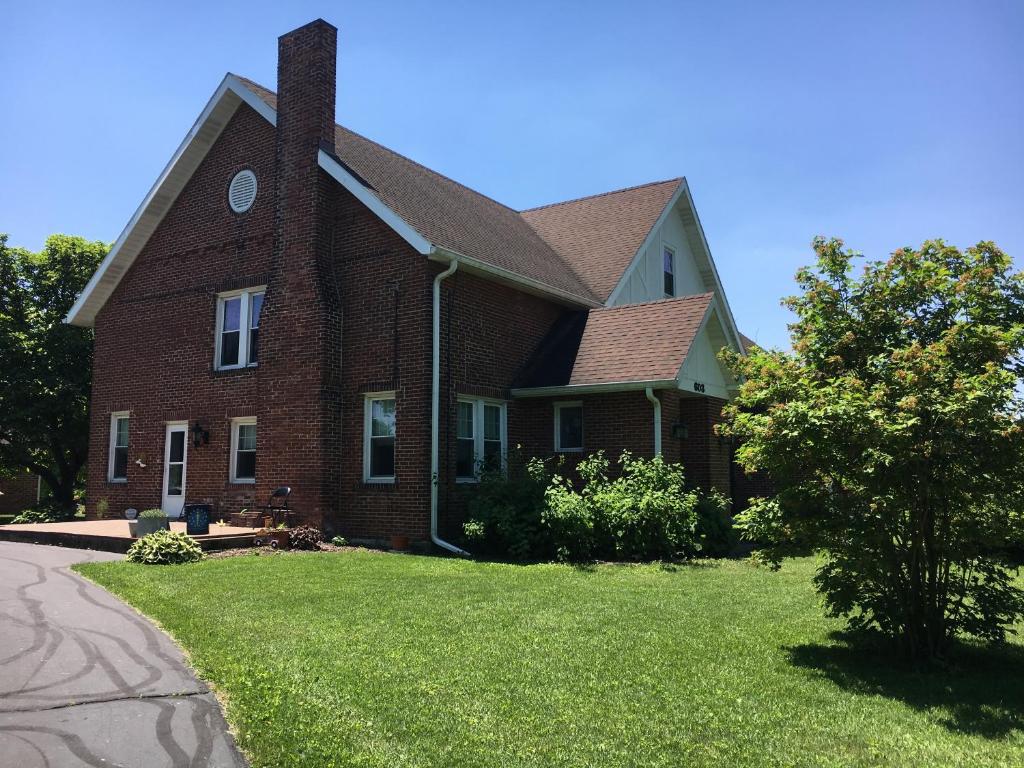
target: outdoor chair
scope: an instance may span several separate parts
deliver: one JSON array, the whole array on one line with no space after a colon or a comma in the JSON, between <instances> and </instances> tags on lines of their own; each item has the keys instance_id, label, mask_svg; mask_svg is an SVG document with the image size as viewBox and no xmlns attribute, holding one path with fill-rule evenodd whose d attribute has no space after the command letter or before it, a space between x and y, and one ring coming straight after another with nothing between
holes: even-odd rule
<instances>
[{"instance_id":1,"label":"outdoor chair","mask_svg":"<svg viewBox=\"0 0 1024 768\"><path fill-rule=\"evenodd\" d=\"M280 524L290 525L292 521L292 514L289 504L289 499L291 492L291 486L279 486L270 495L267 503L262 508L264 515L272 517L272 523L275 527Z\"/></svg>"}]
</instances>

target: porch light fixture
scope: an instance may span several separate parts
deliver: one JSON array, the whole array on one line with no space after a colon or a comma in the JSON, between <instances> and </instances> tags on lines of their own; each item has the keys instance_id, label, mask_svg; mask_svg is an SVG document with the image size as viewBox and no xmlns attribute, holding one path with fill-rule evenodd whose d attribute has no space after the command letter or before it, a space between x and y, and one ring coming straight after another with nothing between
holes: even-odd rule
<instances>
[{"instance_id":1,"label":"porch light fixture","mask_svg":"<svg viewBox=\"0 0 1024 768\"><path fill-rule=\"evenodd\" d=\"M688 426L680 422L674 422L671 427L671 434L673 438L680 439L688 439Z\"/></svg>"},{"instance_id":2,"label":"porch light fixture","mask_svg":"<svg viewBox=\"0 0 1024 768\"><path fill-rule=\"evenodd\" d=\"M209 444L209 431L204 429L198 420L197 421L192 429L193 441L193 447L198 448L202 444Z\"/></svg>"}]
</instances>

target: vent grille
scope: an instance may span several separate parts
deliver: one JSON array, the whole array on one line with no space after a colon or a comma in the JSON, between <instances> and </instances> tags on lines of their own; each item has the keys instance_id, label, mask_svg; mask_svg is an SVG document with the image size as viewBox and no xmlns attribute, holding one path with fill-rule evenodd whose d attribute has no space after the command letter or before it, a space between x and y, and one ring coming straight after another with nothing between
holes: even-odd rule
<instances>
[{"instance_id":1,"label":"vent grille","mask_svg":"<svg viewBox=\"0 0 1024 768\"><path fill-rule=\"evenodd\" d=\"M250 170L242 170L233 177L229 186L228 197L231 209L236 213L243 213L249 210L254 203L257 191L257 183L255 174Z\"/></svg>"}]
</instances>

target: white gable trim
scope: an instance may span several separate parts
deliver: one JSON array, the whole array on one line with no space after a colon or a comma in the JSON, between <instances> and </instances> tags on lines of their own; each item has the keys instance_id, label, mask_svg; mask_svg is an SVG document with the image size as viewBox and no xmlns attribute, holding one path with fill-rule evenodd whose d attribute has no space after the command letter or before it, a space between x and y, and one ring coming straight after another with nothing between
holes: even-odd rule
<instances>
[{"instance_id":1,"label":"white gable trim","mask_svg":"<svg viewBox=\"0 0 1024 768\"><path fill-rule=\"evenodd\" d=\"M321 148L318 155L319 166L354 196L372 212L398 234L418 252L423 255L429 255L432 251L432 244L385 204L371 191L354 177L341 163Z\"/></svg>"},{"instance_id":2,"label":"white gable trim","mask_svg":"<svg viewBox=\"0 0 1024 768\"><path fill-rule=\"evenodd\" d=\"M740 336L712 256L689 189L687 181L684 177L622 275L605 303L606 306L613 306L620 297L633 273L643 261L647 249L655 244L654 242L670 214L683 199L694 221L694 226L699 238L700 249L692 249L695 256L704 260L710 273L712 284L704 287L715 292L715 297L721 300L726 321L727 337L738 352L744 352Z\"/></svg>"},{"instance_id":3,"label":"white gable trim","mask_svg":"<svg viewBox=\"0 0 1024 768\"><path fill-rule=\"evenodd\" d=\"M244 101L273 124L276 119L274 112L236 77L228 73L222 81L191 128L66 316L65 322L85 327L92 326L97 314L131 265L240 105Z\"/></svg>"}]
</instances>

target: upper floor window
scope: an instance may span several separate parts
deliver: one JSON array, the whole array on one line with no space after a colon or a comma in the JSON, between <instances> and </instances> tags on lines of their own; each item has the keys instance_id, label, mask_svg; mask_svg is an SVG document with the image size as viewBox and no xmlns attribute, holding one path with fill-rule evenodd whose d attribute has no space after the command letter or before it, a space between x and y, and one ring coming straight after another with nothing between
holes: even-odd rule
<instances>
[{"instance_id":1,"label":"upper floor window","mask_svg":"<svg viewBox=\"0 0 1024 768\"><path fill-rule=\"evenodd\" d=\"M215 365L216 369L226 369L239 368L256 364L258 359L259 323L265 288L263 287L225 293L218 295L217 310Z\"/></svg>"},{"instance_id":2,"label":"upper floor window","mask_svg":"<svg viewBox=\"0 0 1024 768\"><path fill-rule=\"evenodd\" d=\"M129 414L127 412L111 413L111 429L108 468L108 480L112 482L127 482L128 444Z\"/></svg>"},{"instance_id":3,"label":"upper floor window","mask_svg":"<svg viewBox=\"0 0 1024 768\"><path fill-rule=\"evenodd\" d=\"M504 465L507 439L506 408L504 403L481 399L459 398L457 405L456 478L460 481L471 481L476 479L480 470L500 470Z\"/></svg>"},{"instance_id":4,"label":"upper floor window","mask_svg":"<svg viewBox=\"0 0 1024 768\"><path fill-rule=\"evenodd\" d=\"M583 451L583 408L581 402L562 402L555 404L555 428L554 432L555 450L560 452L577 451Z\"/></svg>"},{"instance_id":5,"label":"upper floor window","mask_svg":"<svg viewBox=\"0 0 1024 768\"><path fill-rule=\"evenodd\" d=\"M396 403L394 392L366 394L364 408L364 482L390 483L395 481Z\"/></svg>"},{"instance_id":6,"label":"upper floor window","mask_svg":"<svg viewBox=\"0 0 1024 768\"><path fill-rule=\"evenodd\" d=\"M666 297L671 297L675 296L675 254L673 250L666 246L663 253L664 293Z\"/></svg>"}]
</instances>

